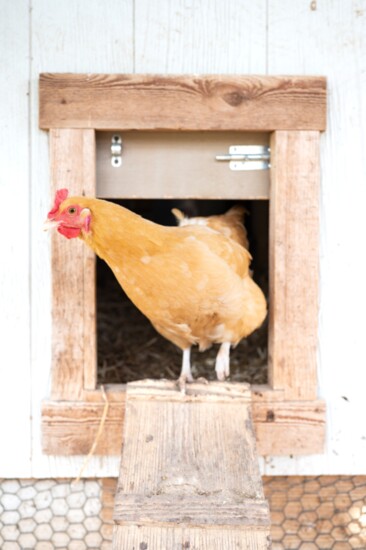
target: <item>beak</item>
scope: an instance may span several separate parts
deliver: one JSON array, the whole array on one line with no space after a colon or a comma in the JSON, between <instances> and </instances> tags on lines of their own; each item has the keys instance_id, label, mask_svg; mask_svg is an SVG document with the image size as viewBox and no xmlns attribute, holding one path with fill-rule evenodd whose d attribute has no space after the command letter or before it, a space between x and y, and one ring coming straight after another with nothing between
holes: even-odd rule
<instances>
[{"instance_id":1,"label":"beak","mask_svg":"<svg viewBox=\"0 0 366 550\"><path fill-rule=\"evenodd\" d=\"M43 227L43 231L47 231L53 228L59 227L58 226L60 222L59 221L51 220L47 219L44 223Z\"/></svg>"}]
</instances>

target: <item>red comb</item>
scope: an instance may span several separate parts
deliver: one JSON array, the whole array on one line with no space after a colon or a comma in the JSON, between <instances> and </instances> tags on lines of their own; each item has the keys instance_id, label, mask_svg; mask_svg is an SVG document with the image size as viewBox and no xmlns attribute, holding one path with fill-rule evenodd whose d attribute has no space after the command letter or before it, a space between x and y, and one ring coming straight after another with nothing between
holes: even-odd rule
<instances>
[{"instance_id":1,"label":"red comb","mask_svg":"<svg viewBox=\"0 0 366 550\"><path fill-rule=\"evenodd\" d=\"M48 214L48 219L52 218L54 214L56 214L58 210L60 205L68 196L68 190L65 188L57 191L56 193L53 207Z\"/></svg>"}]
</instances>

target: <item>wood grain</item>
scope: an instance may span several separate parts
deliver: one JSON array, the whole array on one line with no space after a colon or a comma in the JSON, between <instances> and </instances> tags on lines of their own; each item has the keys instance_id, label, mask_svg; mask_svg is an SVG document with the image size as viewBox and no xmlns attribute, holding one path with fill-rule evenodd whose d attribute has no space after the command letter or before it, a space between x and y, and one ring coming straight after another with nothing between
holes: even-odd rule
<instances>
[{"instance_id":1,"label":"wood grain","mask_svg":"<svg viewBox=\"0 0 366 550\"><path fill-rule=\"evenodd\" d=\"M288 130L325 130L326 82L323 77L292 77L236 76L209 75L203 76L121 75L91 74L62 74L42 73L40 77L40 127L44 129L57 128L91 128L99 130L226 130L257 131Z\"/></svg>"},{"instance_id":2,"label":"wood grain","mask_svg":"<svg viewBox=\"0 0 366 550\"><path fill-rule=\"evenodd\" d=\"M280 131L273 134L271 140L270 248L270 312L269 335L269 381L273 388L283 389L287 398L309 400L317 398L317 360L316 355L317 341L318 298L319 226L318 214L319 204L319 132L284 132Z\"/></svg>"},{"instance_id":3,"label":"wood grain","mask_svg":"<svg viewBox=\"0 0 366 550\"><path fill-rule=\"evenodd\" d=\"M101 403L90 403L82 401L69 402L58 402L52 401L43 403L42 410L42 442L43 452L49 455L58 455L67 456L84 455L88 453L94 441L105 406ZM114 403L110 405L107 419L105 423L102 435L98 442L95 455L119 455L122 447L122 429L124 418L124 401L120 403Z\"/></svg>"},{"instance_id":4,"label":"wood grain","mask_svg":"<svg viewBox=\"0 0 366 550\"><path fill-rule=\"evenodd\" d=\"M252 394L253 404L253 418L259 455L297 455L323 452L325 435L325 404L322 400L285 402L278 399L275 392L269 392L268 397L263 397L268 392L257 390ZM70 456L83 454L89 450L93 442L103 411L104 403L100 392L86 392L90 395L87 401L85 392L81 401L73 402L44 401L42 405L42 421L43 449L46 454L57 454ZM96 455L119 455L122 445L122 427L124 422L125 400L125 392L106 389L110 407L103 434L96 451ZM181 395L175 388L173 397L181 401ZM198 402L203 398L197 395L194 399Z\"/></svg>"},{"instance_id":5,"label":"wood grain","mask_svg":"<svg viewBox=\"0 0 366 550\"><path fill-rule=\"evenodd\" d=\"M267 530L269 536L269 509L264 497L258 465L250 407L250 390L247 384L233 386L229 383L203 384L196 383L195 388L189 387L187 395L173 389L171 381L143 381L127 385L124 430L124 442L114 512L115 527L112 548L119 548L124 539L137 548L139 537L131 542L128 526L148 526L152 529L168 525L175 527L181 536L181 525L196 527L204 539L205 529L221 527L220 540L224 540L233 526L237 529L252 532ZM187 538L180 543L190 547L191 541ZM170 548L169 544L163 543L161 548Z\"/></svg>"},{"instance_id":6,"label":"wood grain","mask_svg":"<svg viewBox=\"0 0 366 550\"><path fill-rule=\"evenodd\" d=\"M134 548L145 549L179 549L222 550L242 549L249 550L270 550L271 545L267 530L260 530L253 532L249 529L230 529L223 531L222 528L199 529L186 526L170 527L151 527L130 525L124 527L123 532L119 526L114 528L114 544L112 548L115 550L130 550Z\"/></svg>"},{"instance_id":7,"label":"wood grain","mask_svg":"<svg viewBox=\"0 0 366 550\"><path fill-rule=\"evenodd\" d=\"M269 512L267 503L263 500L257 500L238 496L234 499L230 499L223 486L220 495L200 494L201 495L184 494L184 498L180 495L175 495L153 494L145 495L127 494L117 495L114 512L115 521L119 524L138 524L151 525L158 524L163 525L182 524L197 526L212 526L249 527L254 525L258 527L268 527L269 521Z\"/></svg>"},{"instance_id":8,"label":"wood grain","mask_svg":"<svg viewBox=\"0 0 366 550\"><path fill-rule=\"evenodd\" d=\"M52 345L52 398L57 399L76 399L80 397L84 388L94 388L96 373L95 310L95 281L94 254L78 239L67 240L55 232L52 237L52 316L53 322ZM60 130L51 130L50 137L51 181L52 197L57 189L65 187L69 189L70 195L95 194L95 136L93 130Z\"/></svg>"}]
</instances>

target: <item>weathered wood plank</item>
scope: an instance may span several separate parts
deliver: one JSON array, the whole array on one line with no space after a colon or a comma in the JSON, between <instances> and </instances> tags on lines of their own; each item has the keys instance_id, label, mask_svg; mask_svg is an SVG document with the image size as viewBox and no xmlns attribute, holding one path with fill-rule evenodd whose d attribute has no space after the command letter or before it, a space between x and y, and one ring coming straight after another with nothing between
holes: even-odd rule
<instances>
[{"instance_id":1,"label":"weathered wood plank","mask_svg":"<svg viewBox=\"0 0 366 550\"><path fill-rule=\"evenodd\" d=\"M275 389L283 389L287 398L309 400L317 398L317 366L316 355L318 308L318 288L319 222L318 218L319 200L319 132L284 132L280 131L273 134L271 140L271 166L270 229L270 312L269 335L269 384Z\"/></svg>"},{"instance_id":2,"label":"weathered wood plank","mask_svg":"<svg viewBox=\"0 0 366 550\"><path fill-rule=\"evenodd\" d=\"M285 401L281 403L253 403L253 414L259 455L268 456L284 456L288 455L295 456L320 454L324 452L326 425L326 410L324 401L316 400L314 401Z\"/></svg>"},{"instance_id":3,"label":"weathered wood plank","mask_svg":"<svg viewBox=\"0 0 366 550\"><path fill-rule=\"evenodd\" d=\"M212 550L231 550L235 549L252 550L270 550L271 545L267 530L260 530L254 533L249 530L241 529L234 529L226 530L224 538L222 528L198 529L184 526L174 527L150 527L129 525L124 527L122 532L119 526L114 527L114 549L123 550L131 550L132 548L147 549L187 549Z\"/></svg>"},{"instance_id":4,"label":"weathered wood plank","mask_svg":"<svg viewBox=\"0 0 366 550\"><path fill-rule=\"evenodd\" d=\"M112 548L117 549L124 540L130 540L129 525L148 526L153 530L170 524L182 536L181 525L194 527L204 540L206 529L221 527L219 540L224 541L232 527L250 533L264 530L269 535L269 509L264 497L256 450L250 405L250 389L248 385L224 383L204 384L197 383L188 387L186 395L174 389L174 382L149 380L128 384L126 395L126 414L124 426L124 441L118 485L115 499L114 520L116 524ZM132 547L137 547L139 536L135 536ZM180 543L189 546L191 541L181 539ZM162 548L171 547L164 542ZM267 544L257 549L267 549Z\"/></svg>"},{"instance_id":5,"label":"weathered wood plank","mask_svg":"<svg viewBox=\"0 0 366 550\"><path fill-rule=\"evenodd\" d=\"M90 128L102 130L214 130L269 131L281 129L286 130L324 130L326 109L326 80L321 77L301 77L229 76L212 75L200 76L124 75L90 74L61 74L43 73L40 77L40 127L44 129L55 128Z\"/></svg>"},{"instance_id":6,"label":"weathered wood plank","mask_svg":"<svg viewBox=\"0 0 366 550\"><path fill-rule=\"evenodd\" d=\"M309 402L303 401L288 402L258 398L253 392L253 419L256 433L258 453L262 455L294 455L319 453L323 451L325 434L325 403L319 400ZM100 394L92 392L92 401L65 402L44 401L42 407L42 417L43 449L46 454L73 455L79 455L89 451L94 440L105 405ZM109 411L102 436L96 450L96 455L119 455L122 444L122 432L121 427L124 421L125 399L125 393L108 391Z\"/></svg>"},{"instance_id":7,"label":"weathered wood plank","mask_svg":"<svg viewBox=\"0 0 366 550\"><path fill-rule=\"evenodd\" d=\"M45 454L54 455L71 456L87 454L92 446L103 414L104 404L100 403L87 403L82 401L68 402L52 402L43 402L42 409L42 447ZM122 443L121 427L124 420L124 401L120 403L113 402L109 407L108 416L95 452L96 455L116 455L120 454Z\"/></svg>"},{"instance_id":8,"label":"weathered wood plank","mask_svg":"<svg viewBox=\"0 0 366 550\"><path fill-rule=\"evenodd\" d=\"M74 239L68 241L55 233L52 237L52 315L53 321L52 344L52 398L57 399L76 399L80 397L84 388L95 388L96 367L95 332L95 280L94 255L81 241ZM95 195L95 134L93 130L72 130L59 129L50 131L51 188L53 197L56 190L62 187L68 188L71 194Z\"/></svg>"},{"instance_id":9,"label":"weathered wood plank","mask_svg":"<svg viewBox=\"0 0 366 550\"><path fill-rule=\"evenodd\" d=\"M250 403L251 399L250 385L245 383L225 383L214 381L206 384L198 381L191 383L186 386L185 392L178 391L178 386L176 381L172 380L163 380L144 379L134 382L130 382L127 386L127 395L130 400L146 399L185 403L190 402L203 402L207 403L207 401L234 403Z\"/></svg>"},{"instance_id":10,"label":"weathered wood plank","mask_svg":"<svg viewBox=\"0 0 366 550\"><path fill-rule=\"evenodd\" d=\"M267 385L250 385L251 395L252 402L276 402L284 400L284 392L281 390L274 390ZM104 386L106 391L108 392L108 397L109 401L119 401L117 402L125 401L126 384L108 384ZM89 402L95 402L99 403L103 400L100 388L93 391L86 391L83 393L82 400ZM188 396L190 392L189 388L192 387L197 395L198 389L195 381L188 386ZM170 380L172 387L177 388L177 384L175 380ZM222 383L215 381L211 381L210 384L217 384L218 386ZM148 379L144 379L144 383L149 384L150 380ZM237 384L236 382L232 382L233 390ZM138 383L142 383L141 379ZM244 385L241 382L240 385Z\"/></svg>"},{"instance_id":11,"label":"weathered wood plank","mask_svg":"<svg viewBox=\"0 0 366 550\"><path fill-rule=\"evenodd\" d=\"M116 521L120 524L158 524L162 525L181 524L200 526L222 526L243 527L252 525L267 527L269 522L269 512L267 503L263 500L259 500L237 496L236 500L232 500L222 487L221 495L215 495L199 495L184 495L184 499L177 499L175 495L154 494L150 495L130 494L124 494L115 504L114 517L124 519Z\"/></svg>"},{"instance_id":12,"label":"weathered wood plank","mask_svg":"<svg viewBox=\"0 0 366 550\"><path fill-rule=\"evenodd\" d=\"M225 488L228 492L227 499L234 492L239 495L245 495L249 498L261 498L260 487L254 444L248 431L249 421L248 401L243 401L239 396L239 404L235 402L237 398L226 399L211 397L205 401L203 395L199 401L193 401L190 397L177 400L169 389L165 398L159 394L156 399L129 396L127 388L126 414L124 425L124 442L119 489L121 494L179 494L183 486L182 495L186 494L185 485L189 486L193 494L212 494ZM131 470L131 463L136 466Z\"/></svg>"}]
</instances>

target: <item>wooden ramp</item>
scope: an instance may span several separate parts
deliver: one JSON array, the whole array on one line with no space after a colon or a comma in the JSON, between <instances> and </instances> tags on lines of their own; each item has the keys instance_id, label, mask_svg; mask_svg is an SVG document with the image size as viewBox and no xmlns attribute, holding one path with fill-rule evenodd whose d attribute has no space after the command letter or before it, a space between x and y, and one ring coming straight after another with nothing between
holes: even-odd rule
<instances>
[{"instance_id":1,"label":"wooden ramp","mask_svg":"<svg viewBox=\"0 0 366 550\"><path fill-rule=\"evenodd\" d=\"M124 430L124 441L118 486L115 500L113 550L247 550L268 550L271 546L269 534L270 523L268 505L264 498L261 478L259 474L250 406L251 395L248 384L216 383L196 383L188 385L186 395L179 392L174 382L144 380L127 385L126 412Z\"/></svg>"}]
</instances>

